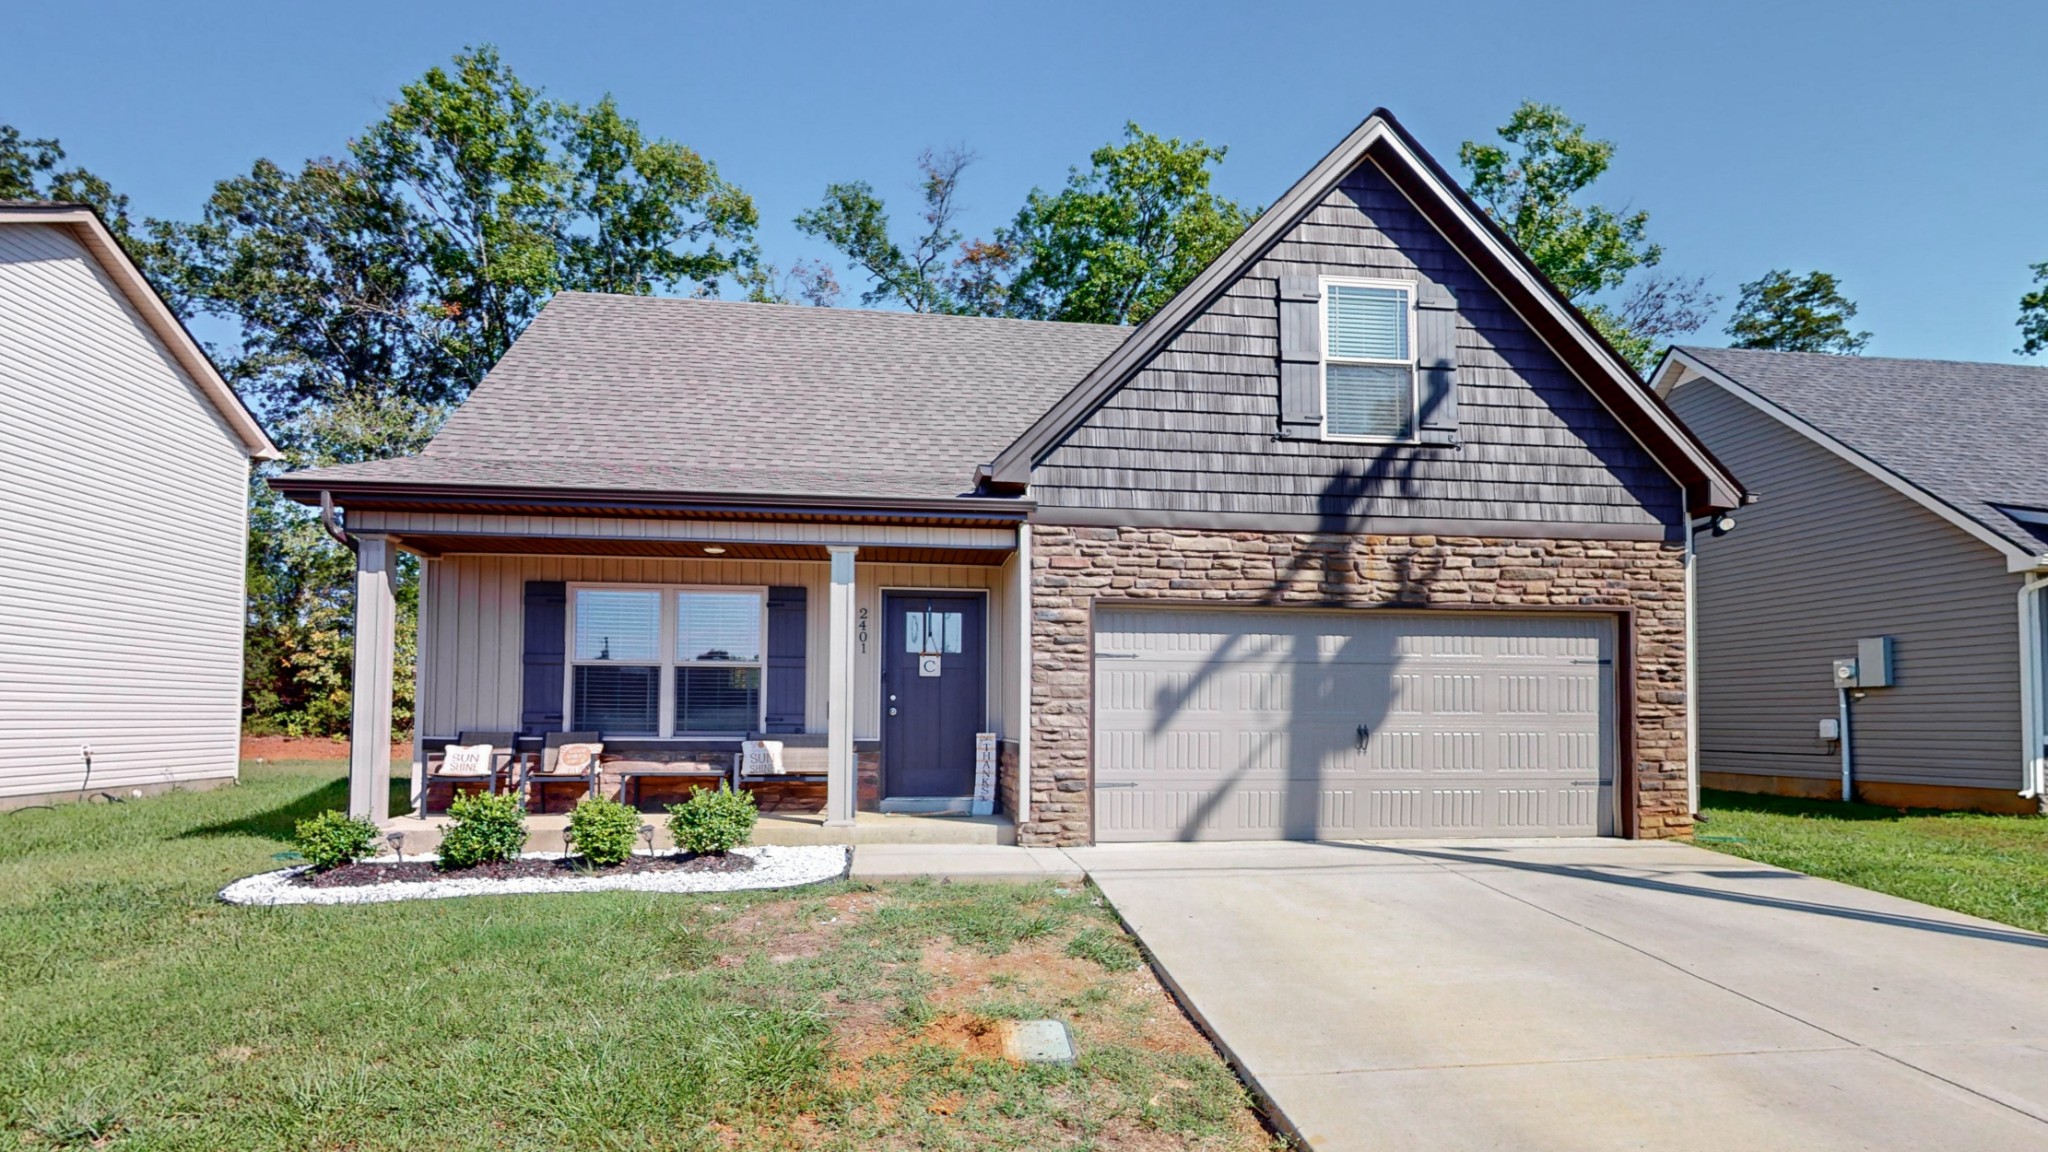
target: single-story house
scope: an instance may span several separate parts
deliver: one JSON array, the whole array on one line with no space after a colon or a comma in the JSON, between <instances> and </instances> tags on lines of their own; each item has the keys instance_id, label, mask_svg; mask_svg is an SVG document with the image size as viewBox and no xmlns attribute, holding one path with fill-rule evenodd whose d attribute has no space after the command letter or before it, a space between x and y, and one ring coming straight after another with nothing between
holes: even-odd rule
<instances>
[{"instance_id":1,"label":"single-story house","mask_svg":"<svg viewBox=\"0 0 2048 1152\"><path fill-rule=\"evenodd\" d=\"M587 729L719 760L752 732L825 743L827 822L964 795L972 788L977 732L999 738L999 801L1024 844L1186 838L1677 834L1688 830L1687 577L1692 524L1738 505L1742 489L1392 116L1379 110L1336 146L1168 304L1136 329L675 299L559 294L420 456L299 472L274 482L301 502L341 509L359 557L355 807L378 816L387 790L392 552L422 556L419 731Z\"/></svg>"},{"instance_id":2,"label":"single-story house","mask_svg":"<svg viewBox=\"0 0 2048 1152\"><path fill-rule=\"evenodd\" d=\"M2048 368L1683 347L1670 351L1654 376L1657 390L1715 454L1737 471L1758 498L1731 533L1699 539L1699 746L1703 780L1711 787L1802 796L1841 797L1845 778L1855 796L1878 804L2032 812L2041 800L2048 719L2042 670L2048 555Z\"/></svg>"},{"instance_id":3,"label":"single-story house","mask_svg":"<svg viewBox=\"0 0 2048 1152\"><path fill-rule=\"evenodd\" d=\"M0 809L75 797L231 782L238 774L248 495L252 460L276 458L276 447L92 210L76 204L0 202Z\"/></svg>"}]
</instances>

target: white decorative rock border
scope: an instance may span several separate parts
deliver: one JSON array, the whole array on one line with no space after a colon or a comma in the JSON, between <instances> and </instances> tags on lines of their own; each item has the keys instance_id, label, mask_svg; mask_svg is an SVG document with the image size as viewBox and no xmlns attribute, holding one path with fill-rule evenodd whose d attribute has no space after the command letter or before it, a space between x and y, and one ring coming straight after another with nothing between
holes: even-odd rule
<instances>
[{"instance_id":1,"label":"white decorative rock border","mask_svg":"<svg viewBox=\"0 0 2048 1152\"><path fill-rule=\"evenodd\" d=\"M844 846L766 846L734 850L754 860L754 867L741 871L673 871L633 873L610 876L569 876L499 879L453 876L443 879L328 888L297 886L290 881L308 869L304 866L263 873L235 881L219 892L222 901L237 905L361 904L480 895L630 891L692 893L796 887L838 879L847 875L852 851ZM527 857L560 858L555 853L527 853Z\"/></svg>"}]
</instances>

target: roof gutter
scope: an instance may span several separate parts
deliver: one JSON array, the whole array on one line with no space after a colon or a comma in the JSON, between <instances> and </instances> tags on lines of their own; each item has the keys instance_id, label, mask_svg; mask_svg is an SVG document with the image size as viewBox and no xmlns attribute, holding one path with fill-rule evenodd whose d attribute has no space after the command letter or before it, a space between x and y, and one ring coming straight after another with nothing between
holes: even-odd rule
<instances>
[{"instance_id":1,"label":"roof gutter","mask_svg":"<svg viewBox=\"0 0 2048 1152\"><path fill-rule=\"evenodd\" d=\"M696 513L722 515L790 516L807 514L872 518L907 516L928 519L1013 522L1027 519L1036 503L1021 497L960 497L947 500L844 496L816 497L677 492L620 489L615 491L483 485L409 485L400 483L342 482L284 475L265 481L276 491L307 505L360 502L369 505L401 502L419 505L498 505L528 507L556 507L586 513L642 514L649 513Z\"/></svg>"}]
</instances>

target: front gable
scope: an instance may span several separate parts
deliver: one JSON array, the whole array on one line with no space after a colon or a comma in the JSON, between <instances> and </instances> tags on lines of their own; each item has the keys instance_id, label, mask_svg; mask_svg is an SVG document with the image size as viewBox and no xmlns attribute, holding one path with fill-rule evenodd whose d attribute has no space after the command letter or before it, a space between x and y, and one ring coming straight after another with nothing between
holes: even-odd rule
<instances>
[{"instance_id":1,"label":"front gable","mask_svg":"<svg viewBox=\"0 0 2048 1152\"><path fill-rule=\"evenodd\" d=\"M1488 224L1459 215L1477 211L1382 113L1376 114L991 468L993 479L1021 483L1025 470L1043 522L1260 530L1675 538L1687 513L1732 506L1740 491L1578 316ZM1283 380L1282 314L1302 288L1328 277L1413 283L1417 301L1454 299L1455 355L1455 421L1418 444L1373 444L1302 437L1299 371Z\"/></svg>"}]
</instances>

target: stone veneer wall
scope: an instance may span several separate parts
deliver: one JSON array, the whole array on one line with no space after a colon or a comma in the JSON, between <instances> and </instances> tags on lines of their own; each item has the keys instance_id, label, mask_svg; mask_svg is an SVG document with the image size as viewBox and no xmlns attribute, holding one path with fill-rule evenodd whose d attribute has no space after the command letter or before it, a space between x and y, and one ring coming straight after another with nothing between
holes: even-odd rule
<instances>
[{"instance_id":1,"label":"stone veneer wall","mask_svg":"<svg viewBox=\"0 0 2048 1152\"><path fill-rule=\"evenodd\" d=\"M1531 605L1633 610L1633 742L1637 788L1637 834L1646 838L1684 835L1691 827L1686 776L1683 546L1659 542L1232 532L1033 525L1032 823L1019 827L1019 844L1074 845L1090 842L1091 700L1090 636L1093 604L1099 599L1313 607L1463 607ZM1621 732L1624 765L1632 733Z\"/></svg>"}]
</instances>

